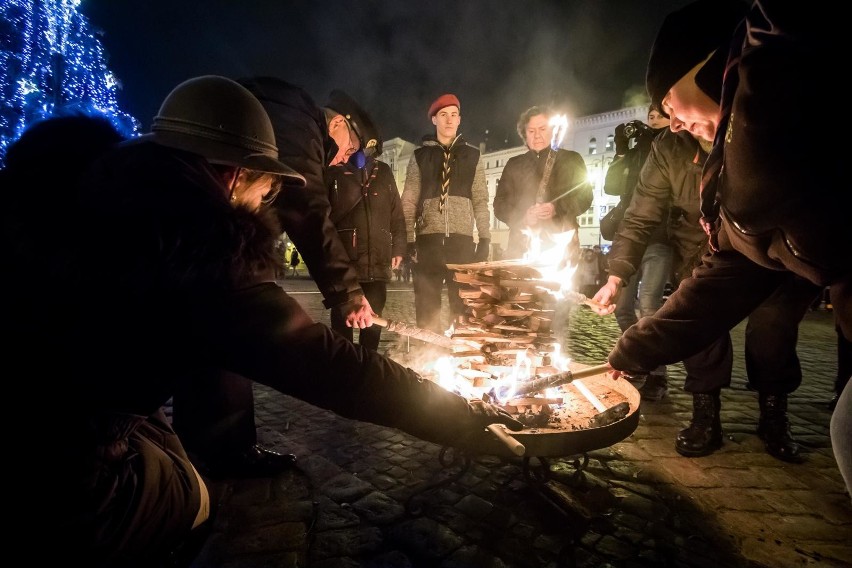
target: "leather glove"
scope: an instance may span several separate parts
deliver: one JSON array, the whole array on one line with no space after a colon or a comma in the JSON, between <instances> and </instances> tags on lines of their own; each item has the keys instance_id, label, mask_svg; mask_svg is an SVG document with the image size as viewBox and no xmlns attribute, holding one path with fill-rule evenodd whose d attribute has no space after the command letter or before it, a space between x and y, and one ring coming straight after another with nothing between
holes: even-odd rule
<instances>
[{"instance_id":1,"label":"leather glove","mask_svg":"<svg viewBox=\"0 0 852 568\"><path fill-rule=\"evenodd\" d=\"M411 242L407 243L406 253L409 258L413 258L416 254L417 251L415 242Z\"/></svg>"},{"instance_id":2,"label":"leather glove","mask_svg":"<svg viewBox=\"0 0 852 568\"><path fill-rule=\"evenodd\" d=\"M480 238L474 252L474 262L483 262L487 260L489 255L490 249L490 239Z\"/></svg>"},{"instance_id":3,"label":"leather glove","mask_svg":"<svg viewBox=\"0 0 852 568\"><path fill-rule=\"evenodd\" d=\"M615 149L616 155L625 155L629 148L629 140L625 133L625 128L626 124L620 124L615 128L614 139Z\"/></svg>"}]
</instances>

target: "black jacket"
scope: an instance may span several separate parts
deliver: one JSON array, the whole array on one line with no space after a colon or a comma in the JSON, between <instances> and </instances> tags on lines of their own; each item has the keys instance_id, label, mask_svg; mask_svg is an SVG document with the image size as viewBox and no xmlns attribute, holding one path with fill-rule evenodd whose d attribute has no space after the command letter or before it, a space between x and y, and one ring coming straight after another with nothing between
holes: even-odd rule
<instances>
[{"instance_id":1,"label":"black jacket","mask_svg":"<svg viewBox=\"0 0 852 568\"><path fill-rule=\"evenodd\" d=\"M368 158L364 168L360 169L350 164L329 167L329 200L331 204L331 219L358 275L359 281L391 281L390 265L393 257L405 255L407 242L405 222L398 189L390 167L384 162Z\"/></svg>"},{"instance_id":2,"label":"black jacket","mask_svg":"<svg viewBox=\"0 0 852 568\"><path fill-rule=\"evenodd\" d=\"M535 204L539 185L543 177L546 161L553 151L549 148L539 152L528 151L507 161L498 184L493 204L495 217L508 225L510 229L507 253L507 259L522 256L526 239L521 232L526 226L523 218L528 208ZM553 200L556 211L553 219L556 231L561 232L578 228L577 217L591 206L593 199L593 189L587 178L588 174L585 162L577 152L560 149L556 153L546 191L547 200ZM575 233L575 248L579 250L579 235Z\"/></svg>"},{"instance_id":3,"label":"black jacket","mask_svg":"<svg viewBox=\"0 0 852 568\"><path fill-rule=\"evenodd\" d=\"M637 272L647 245L654 241L654 235L662 230L674 248L675 254L674 267L679 279L689 274L683 267L695 263L707 240L699 223L700 189L701 173L706 154L695 139L687 132L674 133L666 128L653 141L650 153L645 160L629 205L612 244L608 257L610 274L617 276L626 282Z\"/></svg>"},{"instance_id":4,"label":"black jacket","mask_svg":"<svg viewBox=\"0 0 852 568\"><path fill-rule=\"evenodd\" d=\"M326 181L330 160L337 151L336 143L329 137L323 112L303 89L280 79L272 77L256 77L239 81L260 100L270 117L274 128L280 160L303 175L307 181L304 188L285 185L273 205L283 229L295 244L323 296L326 308L336 306L363 293L358 282L357 275L350 265L345 251L328 216L330 210Z\"/></svg>"},{"instance_id":5,"label":"black jacket","mask_svg":"<svg viewBox=\"0 0 852 568\"><path fill-rule=\"evenodd\" d=\"M620 214L619 221L623 218L630 204L636 185L639 181L641 170L651 151L654 139L669 128L652 129L648 127L641 130L636 136L636 144L623 155L616 156L608 167L604 185L604 192L609 195L617 195L621 197L617 208ZM650 236L648 243L668 243L668 233L665 221L661 222ZM606 238L612 241L615 236Z\"/></svg>"},{"instance_id":6,"label":"black jacket","mask_svg":"<svg viewBox=\"0 0 852 568\"><path fill-rule=\"evenodd\" d=\"M791 3L755 0L745 22L744 34L729 47L715 51L724 59L730 51L732 67L725 77L732 97L722 97L722 109L731 103L728 126L719 129L713 150L705 163L705 173L711 172L718 151L725 162L721 177L703 189L720 204L719 252L706 255L691 277L686 279L655 315L643 319L624 333L609 356L613 368L625 371L649 371L659 365L683 360L702 349L739 323L782 284L792 272L821 286L829 285L835 316L845 336L852 339L852 235L848 221L842 160L826 159L824 146L804 142L813 138L813 120L807 113L793 112L789 109L840 108L846 102L843 91L818 88L824 81L815 62L830 60L843 50L843 18L828 18L818 10L803 10ZM715 66L719 82L726 64Z\"/></svg>"},{"instance_id":7,"label":"black jacket","mask_svg":"<svg viewBox=\"0 0 852 568\"><path fill-rule=\"evenodd\" d=\"M58 439L49 450L25 436L12 453L27 466L17 487L29 496L22 511L13 511L20 520L50 509L55 549L43 552L46 559L55 551L65 561L77 560L83 566L120 565L123 559L141 561L172 546L187 535L199 506L199 487L189 461L177 443L173 451L163 451L160 437L146 435L154 417L183 379L223 368L347 417L403 429L413 435L442 444L457 444L460 431L482 429L465 400L386 358L353 344L315 321L272 280L277 261L273 253L278 223L228 202L228 192L211 166L198 156L146 142L127 145L105 156L86 180L59 230L63 238L40 259L49 265L50 285L27 285L32 259L9 253L6 269L23 277L14 294L3 295L3 322L7 345L6 370L17 379L8 394L22 401L26 390L39 388L39 427ZM45 230L34 219L10 236L10 244L27 241ZM58 468L62 471L48 483L30 473ZM16 179L33 179L28 169Z\"/></svg>"}]
</instances>

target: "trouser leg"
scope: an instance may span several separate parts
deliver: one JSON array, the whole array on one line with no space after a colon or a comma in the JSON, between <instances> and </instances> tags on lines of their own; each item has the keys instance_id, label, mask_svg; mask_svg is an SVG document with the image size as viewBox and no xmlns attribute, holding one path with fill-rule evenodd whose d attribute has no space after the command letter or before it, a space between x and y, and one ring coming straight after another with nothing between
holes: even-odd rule
<instances>
[{"instance_id":1,"label":"trouser leg","mask_svg":"<svg viewBox=\"0 0 852 568\"><path fill-rule=\"evenodd\" d=\"M705 349L683 361L684 367L687 373L684 385L684 390L693 393L709 393L730 385L733 365L733 353L730 335L726 333Z\"/></svg>"},{"instance_id":2,"label":"trouser leg","mask_svg":"<svg viewBox=\"0 0 852 568\"><path fill-rule=\"evenodd\" d=\"M474 246L472 238L460 235L452 235L444 239L443 252L444 262L448 264L465 264L473 261L474 253ZM458 292L463 288L467 286L454 281L455 270L445 270L445 280L447 284L448 300L451 314L455 320L465 315L465 308L463 300Z\"/></svg>"},{"instance_id":3,"label":"trouser leg","mask_svg":"<svg viewBox=\"0 0 852 568\"><path fill-rule=\"evenodd\" d=\"M846 485L848 494L852 496L852 388L847 382L839 398L830 422L830 434L832 449L840 471Z\"/></svg>"},{"instance_id":4,"label":"trouser leg","mask_svg":"<svg viewBox=\"0 0 852 568\"><path fill-rule=\"evenodd\" d=\"M642 259L641 280L638 290L638 297L640 317L652 315L659 309L663 302L663 295L665 284L669 281L672 269L673 250L671 246L663 243L653 243L648 246Z\"/></svg>"},{"instance_id":5,"label":"trouser leg","mask_svg":"<svg viewBox=\"0 0 852 568\"><path fill-rule=\"evenodd\" d=\"M353 328L347 326L345 317L337 308L332 308L330 311L330 320L331 324L330 327L335 331L342 335L352 343L354 340Z\"/></svg>"},{"instance_id":6,"label":"trouser leg","mask_svg":"<svg viewBox=\"0 0 852 568\"><path fill-rule=\"evenodd\" d=\"M798 337L798 327L814 298L820 294L820 288L808 281L791 274L789 278L768 298L749 315L745 333L745 357L748 380L752 388L762 393L787 394L797 389L802 379L802 371L796 349Z\"/></svg>"},{"instance_id":7,"label":"trouser leg","mask_svg":"<svg viewBox=\"0 0 852 568\"><path fill-rule=\"evenodd\" d=\"M252 381L240 375L226 371L211 369L182 384L173 397L173 425L187 449L204 458L217 455L243 451L257 442Z\"/></svg>"},{"instance_id":8,"label":"trouser leg","mask_svg":"<svg viewBox=\"0 0 852 568\"><path fill-rule=\"evenodd\" d=\"M415 297L416 326L439 333L443 331L441 323L441 294L446 270L442 252L441 235L426 235L417 238L418 263L413 285Z\"/></svg>"},{"instance_id":9,"label":"trouser leg","mask_svg":"<svg viewBox=\"0 0 852 568\"><path fill-rule=\"evenodd\" d=\"M373 310L376 314L381 315L386 303L387 293L387 284L383 281L375 281L371 282L361 282L362 289ZM359 330L359 344L374 351L378 350L382 328L378 324Z\"/></svg>"},{"instance_id":10,"label":"trouser leg","mask_svg":"<svg viewBox=\"0 0 852 568\"><path fill-rule=\"evenodd\" d=\"M614 313L618 325L622 332L626 330L638 321L636 313L636 302L639 279L641 274L637 272L620 291Z\"/></svg>"}]
</instances>

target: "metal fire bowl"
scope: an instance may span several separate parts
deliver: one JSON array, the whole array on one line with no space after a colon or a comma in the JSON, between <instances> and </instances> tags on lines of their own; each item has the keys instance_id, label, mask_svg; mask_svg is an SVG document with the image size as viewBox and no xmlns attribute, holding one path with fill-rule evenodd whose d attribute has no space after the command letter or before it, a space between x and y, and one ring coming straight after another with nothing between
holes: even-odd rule
<instances>
[{"instance_id":1,"label":"metal fire bowl","mask_svg":"<svg viewBox=\"0 0 852 568\"><path fill-rule=\"evenodd\" d=\"M505 431L527 448L523 457L562 457L575 455L610 446L630 436L638 426L640 415L639 409L640 401L640 392L627 381L621 378L614 380L603 374L581 379L588 386L598 383L603 383L606 389L616 391L625 396L630 408L627 416L619 421L603 427L570 430L544 427L534 428L526 428L519 432ZM510 457L518 457L491 433L484 430L480 438L476 439L472 447L476 449L476 453Z\"/></svg>"}]
</instances>

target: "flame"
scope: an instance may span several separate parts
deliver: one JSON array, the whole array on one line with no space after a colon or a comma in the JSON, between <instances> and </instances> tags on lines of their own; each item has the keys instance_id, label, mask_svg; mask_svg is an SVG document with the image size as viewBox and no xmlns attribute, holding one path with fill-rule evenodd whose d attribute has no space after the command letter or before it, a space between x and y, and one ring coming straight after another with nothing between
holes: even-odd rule
<instances>
[{"instance_id":1,"label":"flame","mask_svg":"<svg viewBox=\"0 0 852 568\"><path fill-rule=\"evenodd\" d=\"M541 288L554 296L556 300L563 300L573 287L573 277L578 265L568 263L567 253L575 232L574 230L553 234L548 236L549 247L542 249L543 245L547 243L534 231L525 228L522 232L528 237L529 246L527 251L524 255L523 259L527 264L536 268L542 275L542 280L548 282L555 282L561 285L557 291L546 287Z\"/></svg>"},{"instance_id":2,"label":"flame","mask_svg":"<svg viewBox=\"0 0 852 568\"><path fill-rule=\"evenodd\" d=\"M558 150L561 146L563 140L568 128L568 120L567 115L561 114L552 116L549 122L549 126L553 127L553 132L551 140L551 148L554 150Z\"/></svg>"},{"instance_id":3,"label":"flame","mask_svg":"<svg viewBox=\"0 0 852 568\"><path fill-rule=\"evenodd\" d=\"M537 353L530 349L521 350L516 354L514 363L509 367L496 366L483 382L486 386L476 386L468 375L473 372L470 366L471 357L441 356L427 366L437 376L436 380L443 388L457 393L469 399L476 398L483 399L486 394L496 399L499 404L505 404L513 398L519 382L548 376L552 373L569 370L570 359L562 354L562 346L556 343L552 352L544 354ZM542 274L541 281L549 286L540 287L553 296L556 301L563 300L572 290L572 279L577 266L568 263L567 254L574 235L574 230L547 236L546 240L541 238L539 234L531 231L523 231L529 238L529 247L522 260L524 265L533 267ZM557 387L544 392L545 397L558 399L561 388ZM454 327L450 326L446 333L452 337ZM560 285L558 291L552 288L553 283ZM484 354L477 362L485 362Z\"/></svg>"}]
</instances>

